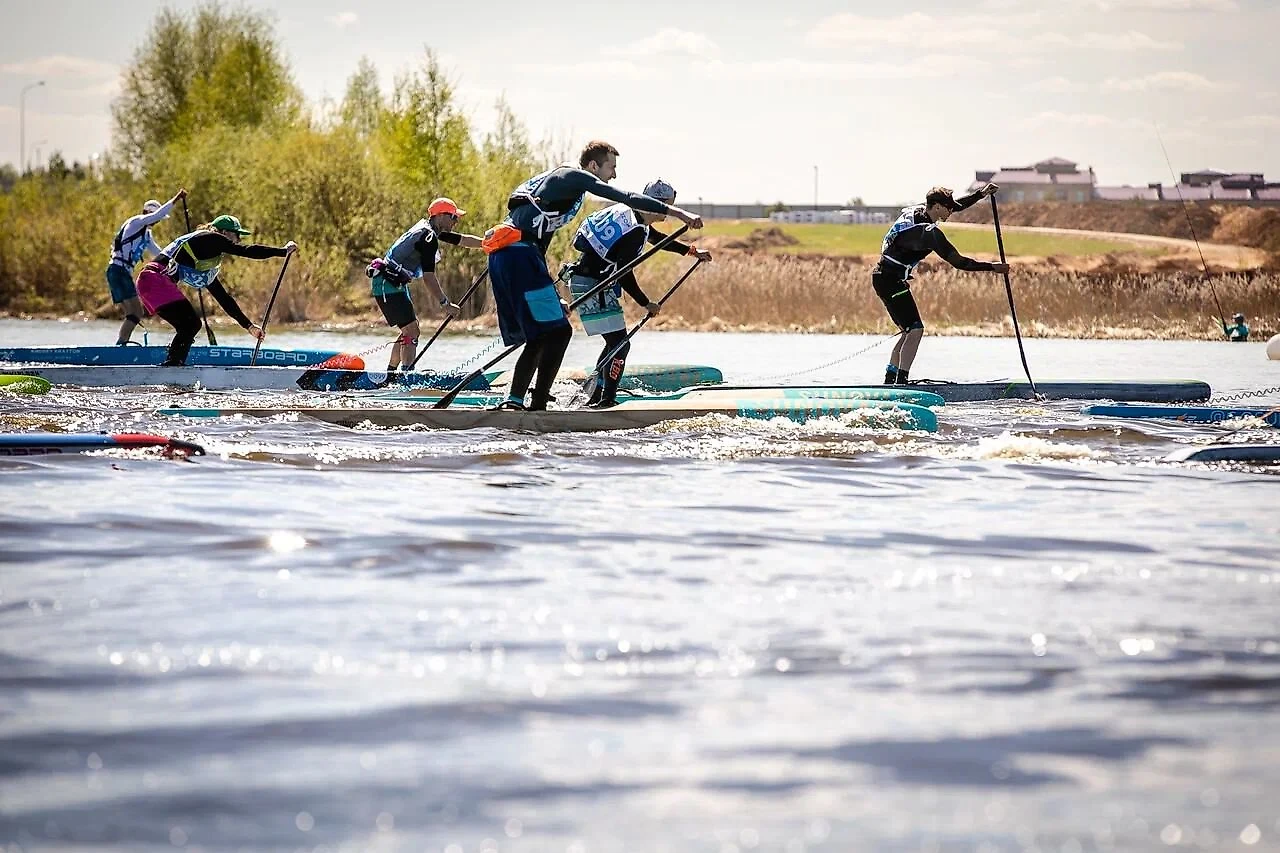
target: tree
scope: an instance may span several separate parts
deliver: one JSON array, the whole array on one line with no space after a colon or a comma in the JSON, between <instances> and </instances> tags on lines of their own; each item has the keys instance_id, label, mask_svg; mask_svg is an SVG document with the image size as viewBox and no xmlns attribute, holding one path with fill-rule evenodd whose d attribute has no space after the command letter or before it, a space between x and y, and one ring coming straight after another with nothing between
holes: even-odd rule
<instances>
[{"instance_id":1,"label":"tree","mask_svg":"<svg viewBox=\"0 0 1280 853\"><path fill-rule=\"evenodd\" d=\"M362 57L355 72L348 78L347 86L340 113L342 123L363 138L370 138L378 128L384 106L379 81L377 69L367 57Z\"/></svg>"},{"instance_id":2,"label":"tree","mask_svg":"<svg viewBox=\"0 0 1280 853\"><path fill-rule=\"evenodd\" d=\"M242 9L227 11L218 2L207 2L188 17L167 8L158 13L147 36L123 74L122 91L112 107L116 152L133 166L143 165L157 150L212 123L252 126L297 118L302 99L275 42L272 26L263 13Z\"/></svg>"},{"instance_id":3,"label":"tree","mask_svg":"<svg viewBox=\"0 0 1280 853\"><path fill-rule=\"evenodd\" d=\"M863 198L860 196L855 196L846 201L846 206L852 208L856 208L865 206Z\"/></svg>"},{"instance_id":4,"label":"tree","mask_svg":"<svg viewBox=\"0 0 1280 853\"><path fill-rule=\"evenodd\" d=\"M426 194L442 195L449 191L450 175L462 170L469 156L474 156L469 124L465 116L457 109L453 86L444 73L433 51L428 48L421 68L397 78L391 105L381 129L385 148L394 169Z\"/></svg>"}]
</instances>

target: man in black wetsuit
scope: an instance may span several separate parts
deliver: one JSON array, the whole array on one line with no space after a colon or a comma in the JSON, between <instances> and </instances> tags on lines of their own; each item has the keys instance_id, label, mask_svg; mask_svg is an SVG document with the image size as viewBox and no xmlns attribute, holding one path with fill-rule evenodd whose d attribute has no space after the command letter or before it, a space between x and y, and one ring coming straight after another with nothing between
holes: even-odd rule
<instances>
[{"instance_id":1,"label":"man in black wetsuit","mask_svg":"<svg viewBox=\"0 0 1280 853\"><path fill-rule=\"evenodd\" d=\"M936 253L955 268L967 271L1008 272L1008 264L976 261L959 254L938 226L956 212L967 208L998 191L997 185L988 183L980 190L956 200L949 188L935 187L927 194L925 203L904 209L884 238L880 258L872 273L873 286L893 321L903 332L895 345L886 371L885 384L908 384L910 370L923 335L924 325L909 287L914 267L930 254Z\"/></svg>"},{"instance_id":2,"label":"man in black wetsuit","mask_svg":"<svg viewBox=\"0 0 1280 853\"><path fill-rule=\"evenodd\" d=\"M537 371L537 381L528 409L544 410L573 331L545 261L545 252L555 232L573 220L588 193L652 214L670 215L695 228L702 228L702 218L647 196L608 187L616 172L617 149L605 142L593 141L584 148L577 167L561 166L531 178L510 194L507 219L486 234L483 246L488 255L488 268L502 339L507 346L524 344L524 349L516 363L505 408L525 409L524 397Z\"/></svg>"},{"instance_id":3,"label":"man in black wetsuit","mask_svg":"<svg viewBox=\"0 0 1280 853\"><path fill-rule=\"evenodd\" d=\"M588 216L579 227L572 246L582 254L572 266L569 281L571 295L575 300L591 290L614 271L637 258L644 250L646 242L657 244L667 237L651 226L666 217L639 212L624 204L616 204ZM652 315L658 314L662 307L649 299L637 282L634 273L628 271L618 281L578 307L578 316L588 336L602 335L604 344L597 365L595 386L588 403L589 407L607 408L614 405L630 347L626 339L626 324L619 297L623 291ZM645 186L644 195L671 204L675 203L676 191L668 182L658 179ZM665 251L711 261L711 253L678 241L670 241L663 246Z\"/></svg>"}]
</instances>

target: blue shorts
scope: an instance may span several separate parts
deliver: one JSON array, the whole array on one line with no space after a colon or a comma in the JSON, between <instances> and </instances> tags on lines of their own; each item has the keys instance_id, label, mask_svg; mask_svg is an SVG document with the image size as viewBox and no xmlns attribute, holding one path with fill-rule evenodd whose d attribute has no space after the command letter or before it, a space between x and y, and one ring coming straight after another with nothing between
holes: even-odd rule
<instances>
[{"instance_id":1,"label":"blue shorts","mask_svg":"<svg viewBox=\"0 0 1280 853\"><path fill-rule=\"evenodd\" d=\"M570 325L542 253L532 244L520 242L498 250L488 256L488 270L503 342L509 346L535 341L546 332Z\"/></svg>"},{"instance_id":2,"label":"blue shorts","mask_svg":"<svg viewBox=\"0 0 1280 853\"><path fill-rule=\"evenodd\" d=\"M106 268L106 277L113 303L119 304L128 299L136 298L137 294L135 284L130 270L113 263Z\"/></svg>"}]
</instances>

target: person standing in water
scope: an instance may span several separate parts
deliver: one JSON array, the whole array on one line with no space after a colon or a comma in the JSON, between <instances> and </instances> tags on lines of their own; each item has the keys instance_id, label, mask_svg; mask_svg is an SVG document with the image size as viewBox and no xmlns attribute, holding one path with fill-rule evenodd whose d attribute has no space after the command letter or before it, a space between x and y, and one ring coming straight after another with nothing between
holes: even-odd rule
<instances>
[{"instance_id":1,"label":"person standing in water","mask_svg":"<svg viewBox=\"0 0 1280 853\"><path fill-rule=\"evenodd\" d=\"M1230 327L1224 324L1223 330L1229 341L1234 342L1247 342L1249 334L1249 328L1245 322L1245 316L1241 313L1236 313L1233 317L1233 323Z\"/></svg>"}]
</instances>

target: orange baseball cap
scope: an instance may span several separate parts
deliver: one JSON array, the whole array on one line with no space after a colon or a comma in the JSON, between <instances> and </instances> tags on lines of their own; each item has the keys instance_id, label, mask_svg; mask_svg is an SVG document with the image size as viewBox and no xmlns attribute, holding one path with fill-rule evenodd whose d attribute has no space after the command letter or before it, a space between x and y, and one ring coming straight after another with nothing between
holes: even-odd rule
<instances>
[{"instance_id":1,"label":"orange baseball cap","mask_svg":"<svg viewBox=\"0 0 1280 853\"><path fill-rule=\"evenodd\" d=\"M439 214L451 214L458 217L464 216L466 211L459 209L454 201L446 197L434 199L429 206L428 211L429 215L433 216Z\"/></svg>"}]
</instances>

